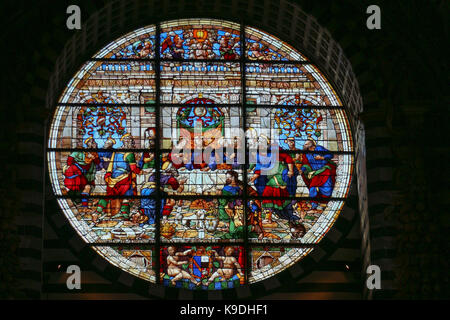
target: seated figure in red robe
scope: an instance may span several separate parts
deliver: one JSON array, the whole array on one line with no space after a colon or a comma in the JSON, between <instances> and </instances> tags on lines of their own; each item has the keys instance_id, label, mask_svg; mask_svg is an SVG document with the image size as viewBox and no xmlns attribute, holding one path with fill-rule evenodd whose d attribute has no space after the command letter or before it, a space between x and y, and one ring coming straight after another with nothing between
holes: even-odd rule
<instances>
[{"instance_id":1,"label":"seated figure in red robe","mask_svg":"<svg viewBox=\"0 0 450 320\"><path fill-rule=\"evenodd\" d=\"M100 162L97 152L93 152L75 151L70 154L67 159L67 164L63 170L64 178L64 184L67 189L70 196L78 197L81 196L81 203L82 207L80 211L85 212L88 210L88 197L91 191L95 186L95 179L96 167ZM92 137L85 140L85 144L91 149L97 148L97 144ZM79 201L78 198L74 198L75 203Z\"/></svg>"}]
</instances>

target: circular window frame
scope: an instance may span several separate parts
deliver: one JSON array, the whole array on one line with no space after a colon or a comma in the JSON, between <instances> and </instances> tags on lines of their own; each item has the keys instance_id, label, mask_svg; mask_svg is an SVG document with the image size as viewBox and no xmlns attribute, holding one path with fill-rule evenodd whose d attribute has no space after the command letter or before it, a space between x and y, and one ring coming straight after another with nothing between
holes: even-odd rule
<instances>
[{"instance_id":1,"label":"circular window frame","mask_svg":"<svg viewBox=\"0 0 450 320\"><path fill-rule=\"evenodd\" d=\"M315 266L328 257L335 251L339 242L350 230L355 221L357 204L355 204L356 195L355 190L355 171L357 158L355 157L348 194L340 213L337 219L319 243L315 250L293 265L265 280L251 284L246 284L236 288L217 291L195 291L166 287L161 284L154 284L130 274L112 265L101 257L85 243L70 225L66 223L66 228L61 228L65 218L57 214L60 210L54 197L46 196L47 209L52 208L51 220L59 236L70 244L71 250L84 262L95 267L95 269L112 282L118 281L127 287L134 288L135 292L148 297L163 298L177 298L181 295L198 299L204 299L210 297L221 298L236 298L261 297L274 291L283 284L302 277L314 270ZM320 70L344 105L344 111L347 117L352 139L356 142L353 122L340 91L334 83L333 79L328 76L326 71L308 55L307 51L293 45L291 46L306 56L308 60ZM238 22L228 17L219 17L210 15L202 16L177 16L177 19L194 18L219 19L256 27L272 35L289 44L293 43L276 32L269 30L264 26L242 20ZM162 23L173 19L165 17L154 21L149 21L145 25ZM123 35L137 28L133 26L122 30L118 33ZM118 37L114 35L105 40L107 44ZM46 190L51 190L51 186L47 180ZM67 71L65 77L71 78L72 73ZM89 59L79 58L81 64ZM50 123L53 113L52 113L46 123ZM105 44L95 46L102 49ZM47 135L51 127L47 125ZM80 69L74 67L74 72ZM98 49L92 50L94 54Z\"/></svg>"}]
</instances>

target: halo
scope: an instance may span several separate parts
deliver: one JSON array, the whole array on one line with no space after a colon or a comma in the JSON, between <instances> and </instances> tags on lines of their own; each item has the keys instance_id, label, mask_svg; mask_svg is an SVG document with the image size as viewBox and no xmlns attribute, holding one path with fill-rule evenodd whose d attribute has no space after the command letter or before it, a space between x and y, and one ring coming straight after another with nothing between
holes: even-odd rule
<instances>
[{"instance_id":1,"label":"halo","mask_svg":"<svg viewBox=\"0 0 450 320\"><path fill-rule=\"evenodd\" d=\"M125 138L130 137L131 137L131 134L129 133L124 134L121 138L120 141L123 141Z\"/></svg>"},{"instance_id":2,"label":"halo","mask_svg":"<svg viewBox=\"0 0 450 320\"><path fill-rule=\"evenodd\" d=\"M93 138L94 137L90 136L88 138L84 140L84 144L88 145L86 144L91 140L93 140Z\"/></svg>"}]
</instances>

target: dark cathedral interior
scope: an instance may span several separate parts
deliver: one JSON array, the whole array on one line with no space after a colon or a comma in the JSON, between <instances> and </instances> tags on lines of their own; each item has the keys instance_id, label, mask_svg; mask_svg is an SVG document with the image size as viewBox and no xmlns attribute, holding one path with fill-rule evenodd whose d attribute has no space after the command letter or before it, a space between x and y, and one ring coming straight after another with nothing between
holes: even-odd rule
<instances>
[{"instance_id":1,"label":"dark cathedral interior","mask_svg":"<svg viewBox=\"0 0 450 320\"><path fill-rule=\"evenodd\" d=\"M449 98L448 81L449 1L395 1L213 0L47 1L2 1L1 6L3 76L2 83L0 221L0 299L5 300L256 300L449 300L449 276L448 144ZM286 135L280 146L300 140L303 156L279 154L287 169L279 175L288 187L281 185L275 174L258 186L260 177L232 166L204 164L178 167L164 151L172 146L173 132L190 136L191 119L206 119L203 131L227 139L226 128L236 122L262 137L263 126ZM67 148L98 148L106 164L97 164L97 190L105 183L105 195L91 202L92 192L79 189L77 201L69 197L75 188L67 181L70 168L78 169L75 155L62 152ZM106 141L102 132L89 136L67 131L78 123L89 128L84 115L102 116L80 105L89 103L86 92L103 85L107 88L93 96L95 106L111 103L123 111L124 124L112 116L114 108L107 109L107 120L96 118L97 126L116 125ZM108 173L115 164L107 150L108 142L128 151L112 153L127 164L133 184L143 183L136 199L119 190ZM98 52L114 40L147 25L152 42L129 40L131 51ZM289 123L291 114L310 122L310 113L295 110L299 105L320 115L310 125L314 132L296 133L297 123ZM213 80L183 80L182 73L196 74L183 60L192 62ZM70 29L68 6L77 5L81 11L81 27ZM81 287L69 288L70 265L81 269ZM113 80L121 72L132 78L122 95ZM66 92L86 72L92 79L77 93ZM255 217L238 221L238 206L245 206ZM114 218L121 223L109 233L96 233ZM179 104L217 104L213 107L182 108L172 117ZM380 8L379 26L371 20L370 5ZM286 104L284 117L271 113L273 104ZM155 174L143 175L146 163L162 166ZM290 75L309 76L298 90ZM295 194L306 201L276 200L290 196L293 182ZM321 170L308 172L316 161L329 161ZM220 199L243 191L242 201ZM71 213L87 209L88 222ZM270 77L281 93L263 86ZM99 64L98 69L86 70L85 61ZM299 91L294 100L286 100L290 89ZM322 229L313 226L327 215ZM150 144L161 157L146 152ZM161 55L147 53L159 45ZM83 113L72 116L78 102ZM118 65L114 72L100 64ZM308 158L308 150L316 150L316 158ZM138 60L146 53L148 65ZM95 76L110 82L101 85ZM326 187L328 182L334 189L332 195ZM268 57L277 62L259 62ZM133 243L128 237L145 240ZM122 196L108 201L111 194ZM247 143L253 137L246 132ZM300 61L289 64L292 57ZM168 197L160 202L161 193Z\"/></svg>"}]
</instances>

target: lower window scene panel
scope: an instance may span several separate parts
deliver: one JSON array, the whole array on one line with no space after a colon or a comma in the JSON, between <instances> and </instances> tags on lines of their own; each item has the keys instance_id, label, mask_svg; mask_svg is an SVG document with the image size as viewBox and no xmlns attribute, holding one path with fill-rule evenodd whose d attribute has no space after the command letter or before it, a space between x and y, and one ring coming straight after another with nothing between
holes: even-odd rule
<instances>
[{"instance_id":1,"label":"lower window scene panel","mask_svg":"<svg viewBox=\"0 0 450 320\"><path fill-rule=\"evenodd\" d=\"M194 290L217 290L237 288L247 283L251 284L271 277L285 270L302 259L313 251L313 248L284 247L280 246L256 246L250 248L248 256L243 246L227 246L215 244L209 244L202 246L191 246L187 245L165 246L160 247L160 282L164 286ZM158 249L153 246L137 244L138 245L98 246L92 246L93 250L113 265L139 278L153 283L157 282L155 273ZM250 268L247 281L246 278L247 268Z\"/></svg>"},{"instance_id":2,"label":"lower window scene panel","mask_svg":"<svg viewBox=\"0 0 450 320\"><path fill-rule=\"evenodd\" d=\"M248 282L250 284L269 278L291 266L295 263L299 261L311 252L314 248L275 247L272 247L263 246L251 248L250 259L251 271L249 275Z\"/></svg>"},{"instance_id":3,"label":"lower window scene panel","mask_svg":"<svg viewBox=\"0 0 450 320\"><path fill-rule=\"evenodd\" d=\"M164 286L189 289L194 290L217 290L235 288L245 284L245 252L243 246L229 246L207 245L205 246L165 246L160 248L160 279Z\"/></svg>"},{"instance_id":4,"label":"lower window scene panel","mask_svg":"<svg viewBox=\"0 0 450 320\"><path fill-rule=\"evenodd\" d=\"M344 201L329 201L326 199L317 199L310 200L290 198L274 199L261 199L248 199L247 212L249 230L248 234L248 238L251 243L287 243L310 244L317 244L329 230L338 217Z\"/></svg>"},{"instance_id":5,"label":"lower window scene panel","mask_svg":"<svg viewBox=\"0 0 450 320\"><path fill-rule=\"evenodd\" d=\"M83 239L89 243L144 243L153 242L155 235L155 221L151 219L151 215L147 209L149 202L154 204L157 201L149 198L135 198L119 197L115 198L82 196L71 198L59 198L58 201L69 221Z\"/></svg>"}]
</instances>

